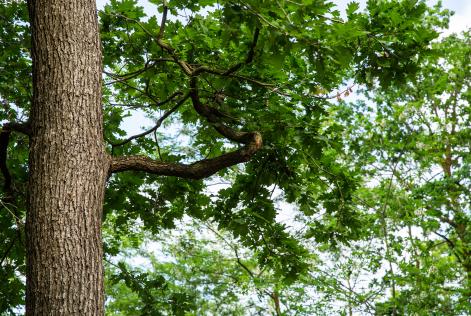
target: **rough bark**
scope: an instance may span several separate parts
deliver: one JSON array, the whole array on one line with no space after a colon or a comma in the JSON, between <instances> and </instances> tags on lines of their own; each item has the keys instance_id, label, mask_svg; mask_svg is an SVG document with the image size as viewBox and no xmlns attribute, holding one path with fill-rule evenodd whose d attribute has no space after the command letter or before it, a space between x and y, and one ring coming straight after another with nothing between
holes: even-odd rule
<instances>
[{"instance_id":1,"label":"rough bark","mask_svg":"<svg viewBox=\"0 0 471 316\"><path fill-rule=\"evenodd\" d=\"M243 136L248 138L246 145L238 150L210 159L204 159L188 165L185 164L156 161L143 156L113 157L111 161L110 173L115 173L125 171L143 171L149 173L160 175L173 176L192 179L200 179L208 177L223 169L240 163L249 161L252 156L262 147L262 137L257 131L250 133L244 133Z\"/></svg>"},{"instance_id":2,"label":"rough bark","mask_svg":"<svg viewBox=\"0 0 471 316\"><path fill-rule=\"evenodd\" d=\"M104 150L101 102L101 54L95 0L31 0L29 4L32 30L33 81L34 93L31 113L29 203L27 218L27 276L26 315L102 315L104 306L101 225L104 190L109 164Z\"/></svg>"}]
</instances>

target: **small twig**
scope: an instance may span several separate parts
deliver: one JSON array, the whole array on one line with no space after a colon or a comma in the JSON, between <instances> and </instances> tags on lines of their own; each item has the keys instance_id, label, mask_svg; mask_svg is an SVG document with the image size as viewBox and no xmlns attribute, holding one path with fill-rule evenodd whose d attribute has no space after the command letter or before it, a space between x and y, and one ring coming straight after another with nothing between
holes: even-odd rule
<instances>
[{"instance_id":1,"label":"small twig","mask_svg":"<svg viewBox=\"0 0 471 316\"><path fill-rule=\"evenodd\" d=\"M352 84L342 91L338 92L334 95L319 96L313 95L311 93L311 96L317 99L321 99L326 100L333 99L335 98L340 99L341 96L346 94L347 93L352 93L353 91L352 92L353 86L354 88L356 84Z\"/></svg>"},{"instance_id":2,"label":"small twig","mask_svg":"<svg viewBox=\"0 0 471 316\"><path fill-rule=\"evenodd\" d=\"M0 199L0 203L13 217L18 226L20 226L24 227L25 225L21 219L12 211L11 211L3 201L4 200Z\"/></svg>"},{"instance_id":3,"label":"small twig","mask_svg":"<svg viewBox=\"0 0 471 316\"><path fill-rule=\"evenodd\" d=\"M157 135L157 129L153 131L154 135L154 138L156 145L159 158L162 162L162 159L163 161L160 148Z\"/></svg>"}]
</instances>

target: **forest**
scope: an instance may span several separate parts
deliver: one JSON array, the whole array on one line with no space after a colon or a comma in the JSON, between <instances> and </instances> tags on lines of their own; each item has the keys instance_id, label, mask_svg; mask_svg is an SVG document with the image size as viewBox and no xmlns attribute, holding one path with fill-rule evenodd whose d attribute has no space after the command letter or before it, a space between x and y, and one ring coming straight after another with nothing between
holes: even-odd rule
<instances>
[{"instance_id":1,"label":"forest","mask_svg":"<svg viewBox=\"0 0 471 316\"><path fill-rule=\"evenodd\" d=\"M471 316L471 25L455 26L457 13L448 7L460 1L392 0L343 1L307 0L0 0L0 315L119 315L124 316L281 315Z\"/></svg>"}]
</instances>

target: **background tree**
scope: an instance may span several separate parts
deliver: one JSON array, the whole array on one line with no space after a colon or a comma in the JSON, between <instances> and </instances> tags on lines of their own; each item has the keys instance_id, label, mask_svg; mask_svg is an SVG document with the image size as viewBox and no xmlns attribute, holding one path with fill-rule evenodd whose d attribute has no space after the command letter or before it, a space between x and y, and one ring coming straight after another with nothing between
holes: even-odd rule
<instances>
[{"instance_id":1,"label":"background tree","mask_svg":"<svg viewBox=\"0 0 471 316\"><path fill-rule=\"evenodd\" d=\"M470 301L469 264L470 252L470 202L469 198L470 156L469 126L470 122L470 41L469 31L459 35L452 35L432 45L433 53L422 62L417 77L401 87L382 90L371 88L365 91L369 100L351 105L341 105L338 114L350 128L346 134L352 136L347 144L357 158L356 163L364 166L364 174L370 174L372 183L358 192L357 203L372 216L371 233L383 244L386 275L386 280L391 290L391 299L377 308L379 314L388 314L396 308L396 314L413 313L424 315L434 312L445 315L459 315L469 313Z\"/></svg>"},{"instance_id":2,"label":"background tree","mask_svg":"<svg viewBox=\"0 0 471 316\"><path fill-rule=\"evenodd\" d=\"M103 218L116 232L105 242L105 252L114 253L121 247L120 235L140 229L153 232L174 226L174 220L186 214L225 227L241 243L251 248L259 264L271 267L274 277L290 283L306 270L306 250L276 218L277 211L271 198L275 188L282 191L284 200L297 204L307 217L322 209L323 220L310 223L310 235L337 243L358 237L359 224L349 203L357 179L339 159L341 135L326 140L319 131L326 117L326 94L352 76L359 84L376 80L384 87L403 81L413 74L429 42L438 35L433 27L445 25L440 7L428 8L423 1L369 1L365 14L358 12L358 4L349 4L345 19L329 2L308 0L299 2L222 1L170 1L156 4L162 17L147 17L133 0L113 1L100 14L100 27L97 22L95 2L90 0L60 1L37 0L26 2L2 1L2 32L0 67L10 80L0 86L3 126L1 140L1 169L4 180L4 211L2 215L2 264L8 280L18 289L23 268L23 239L26 245L26 311L27 315L64 314L102 314L104 305L101 224ZM120 125L129 108L139 109L155 120L155 125L144 133L126 138ZM200 180L217 173L232 184L211 197L205 195L207 182ZM9 310L20 301L21 290L9 296L3 310ZM28 213L24 206L26 189L28 193ZM165 123L167 133L158 133ZM244 166L227 168L251 160ZM25 213L27 226L22 230Z\"/></svg>"},{"instance_id":3,"label":"background tree","mask_svg":"<svg viewBox=\"0 0 471 316\"><path fill-rule=\"evenodd\" d=\"M161 232L157 237L160 251L158 258L146 249L149 245L142 244L139 250L134 247L127 248L128 253L115 264L116 258L112 258L108 261L110 285L106 287L109 300L107 311L110 315L123 314L156 314L158 310L164 314L226 315L266 314L270 312L280 316L282 312L276 287L283 284L276 278L271 277L269 269L260 269L254 255L248 249L240 247L229 235L216 231L214 227L193 220L191 223L181 224L185 227L171 232ZM140 261L146 262L138 267L126 263L126 258L135 258L140 255Z\"/></svg>"}]
</instances>

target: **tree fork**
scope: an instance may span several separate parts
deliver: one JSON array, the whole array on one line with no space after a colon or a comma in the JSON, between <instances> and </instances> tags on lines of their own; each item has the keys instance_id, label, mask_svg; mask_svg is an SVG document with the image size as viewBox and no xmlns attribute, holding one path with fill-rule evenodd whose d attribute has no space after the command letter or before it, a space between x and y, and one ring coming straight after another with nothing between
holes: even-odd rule
<instances>
[{"instance_id":1,"label":"tree fork","mask_svg":"<svg viewBox=\"0 0 471 316\"><path fill-rule=\"evenodd\" d=\"M101 79L102 69L101 52L95 0L30 0L29 5L32 36L33 80L33 98L31 117L29 165L29 205L26 224L27 246L27 272L26 315L102 315L104 310L104 297L101 226L103 198L109 163L103 142L103 121L101 105Z\"/></svg>"}]
</instances>

